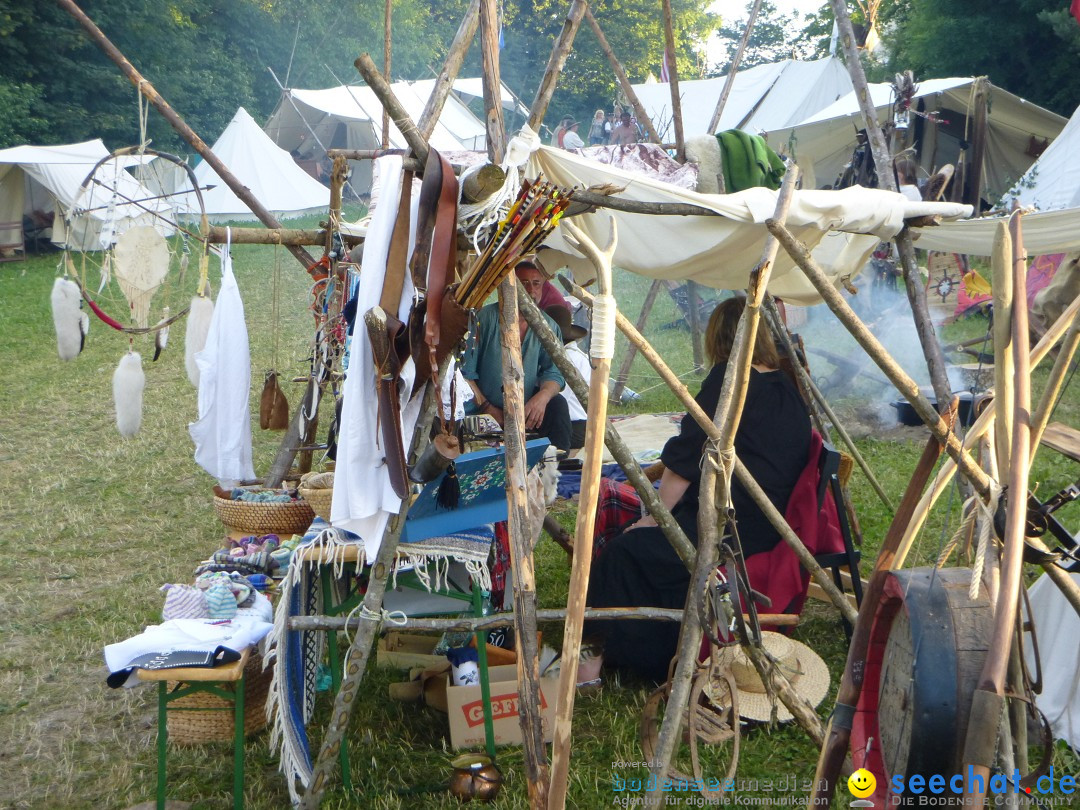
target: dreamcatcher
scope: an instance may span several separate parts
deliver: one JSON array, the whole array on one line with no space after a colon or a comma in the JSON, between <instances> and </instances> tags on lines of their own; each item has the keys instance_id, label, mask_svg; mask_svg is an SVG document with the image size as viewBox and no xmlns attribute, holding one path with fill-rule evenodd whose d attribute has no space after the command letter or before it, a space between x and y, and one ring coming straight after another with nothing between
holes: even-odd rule
<instances>
[{"instance_id":1,"label":"dreamcatcher","mask_svg":"<svg viewBox=\"0 0 1080 810\"><path fill-rule=\"evenodd\" d=\"M90 319L82 303L107 327L128 335L129 347L113 378L118 428L123 436L135 435L141 424L141 399L145 381L141 353L136 350L136 340L154 341L153 357L156 361L167 346L171 324L188 315L185 357L189 379L197 386L199 373L193 357L204 346L213 311L208 280L209 246L205 236L209 230L200 188L191 169L178 157L138 146L117 150L97 163L83 181L73 205L64 213L65 245L52 295L53 314L60 358L66 360L75 359L84 345ZM200 229L197 233L179 221L172 198L179 196L164 190L165 165L174 176L185 176L190 186L179 193L188 199L193 192L198 205ZM193 253L197 258L198 273L187 272ZM136 167L135 175L128 172L128 166Z\"/></svg>"}]
</instances>

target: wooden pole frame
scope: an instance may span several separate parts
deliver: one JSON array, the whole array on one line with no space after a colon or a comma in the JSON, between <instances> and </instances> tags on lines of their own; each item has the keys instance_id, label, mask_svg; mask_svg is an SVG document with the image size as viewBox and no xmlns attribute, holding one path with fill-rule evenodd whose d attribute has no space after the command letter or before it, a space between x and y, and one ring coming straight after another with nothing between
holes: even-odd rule
<instances>
[{"instance_id":1,"label":"wooden pole frame","mask_svg":"<svg viewBox=\"0 0 1080 810\"><path fill-rule=\"evenodd\" d=\"M762 0L754 0L746 25L726 77L724 86L712 116L706 134L715 134L734 83L734 79L754 26L761 4ZM725 190L723 183L723 176L721 171L720 178L720 190L722 194Z\"/></svg>"},{"instance_id":2,"label":"wooden pole frame","mask_svg":"<svg viewBox=\"0 0 1080 810\"><path fill-rule=\"evenodd\" d=\"M680 163L685 163L685 141L681 108L681 101L675 46L673 19L671 0L661 0L662 8L665 43L664 61L668 68L670 92L675 140L675 159ZM670 55L670 64L667 63Z\"/></svg>"},{"instance_id":3,"label":"wooden pole frame","mask_svg":"<svg viewBox=\"0 0 1080 810\"><path fill-rule=\"evenodd\" d=\"M483 89L488 156L490 162L497 164L502 161L506 147L506 137L501 96L500 59L498 38L499 34L498 11L496 0L480 0L480 25L482 52Z\"/></svg>"},{"instance_id":4,"label":"wooden pole frame","mask_svg":"<svg viewBox=\"0 0 1080 810\"><path fill-rule=\"evenodd\" d=\"M588 5L587 0L573 0L559 37L555 40L543 77L531 105L527 124L532 131L538 134L557 83L570 52L582 18Z\"/></svg>"},{"instance_id":5,"label":"wooden pole frame","mask_svg":"<svg viewBox=\"0 0 1080 810\"><path fill-rule=\"evenodd\" d=\"M437 77L431 94L417 124L421 137L426 141L431 137L446 100L459 73L470 46L475 36L479 23L480 0L472 0L461 22L449 49L443 68Z\"/></svg>"}]
</instances>

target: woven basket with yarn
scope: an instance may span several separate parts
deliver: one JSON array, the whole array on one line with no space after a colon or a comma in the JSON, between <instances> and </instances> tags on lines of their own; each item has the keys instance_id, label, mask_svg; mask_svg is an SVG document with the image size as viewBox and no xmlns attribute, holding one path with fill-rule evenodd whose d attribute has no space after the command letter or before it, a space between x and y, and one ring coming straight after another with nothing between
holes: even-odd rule
<instances>
[{"instance_id":1,"label":"woven basket with yarn","mask_svg":"<svg viewBox=\"0 0 1080 810\"><path fill-rule=\"evenodd\" d=\"M298 492L303 499L310 504L315 514L329 523L333 494L334 472L310 472L301 477Z\"/></svg>"},{"instance_id":2,"label":"woven basket with yarn","mask_svg":"<svg viewBox=\"0 0 1080 810\"><path fill-rule=\"evenodd\" d=\"M231 742L234 738L234 718L233 703L210 693L200 691L172 701L167 716L167 733L170 742L183 745L192 745L210 742ZM264 669L261 655L253 651L245 665L244 718L245 736L249 736L266 726L265 704L273 675L273 668ZM170 691L177 686L177 682L169 681L168 686Z\"/></svg>"},{"instance_id":3,"label":"woven basket with yarn","mask_svg":"<svg viewBox=\"0 0 1080 810\"><path fill-rule=\"evenodd\" d=\"M285 502L263 502L232 500L214 496L215 511L219 519L231 531L262 535L267 534L276 534L286 536L305 533L314 518L314 512L310 504L304 499Z\"/></svg>"}]
</instances>

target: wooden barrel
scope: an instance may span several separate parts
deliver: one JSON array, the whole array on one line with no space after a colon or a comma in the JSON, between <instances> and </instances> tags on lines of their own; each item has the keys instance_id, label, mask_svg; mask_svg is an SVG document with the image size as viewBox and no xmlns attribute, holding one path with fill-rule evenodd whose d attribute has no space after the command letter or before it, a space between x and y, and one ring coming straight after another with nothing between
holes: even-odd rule
<instances>
[{"instance_id":1,"label":"wooden barrel","mask_svg":"<svg viewBox=\"0 0 1080 810\"><path fill-rule=\"evenodd\" d=\"M894 775L908 776L918 774L927 779L938 773L947 779L961 771L965 738L972 697L985 660L992 627L992 608L983 586L976 601L968 600L970 568L925 568L890 571L873 621L861 695L857 706L850 740L853 765L869 769L877 779L874 807L904 806L904 800L918 799L909 793L894 800L889 786Z\"/></svg>"}]
</instances>

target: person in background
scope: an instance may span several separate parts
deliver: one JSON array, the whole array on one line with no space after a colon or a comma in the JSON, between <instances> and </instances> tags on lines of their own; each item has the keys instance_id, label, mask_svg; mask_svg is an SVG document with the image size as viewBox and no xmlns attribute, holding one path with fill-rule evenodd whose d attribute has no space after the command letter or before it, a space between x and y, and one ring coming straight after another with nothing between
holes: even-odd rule
<instances>
[{"instance_id":1,"label":"person in background","mask_svg":"<svg viewBox=\"0 0 1080 810\"><path fill-rule=\"evenodd\" d=\"M918 168L915 162L907 157L894 161L899 192L912 201L922 201L922 195L918 185Z\"/></svg>"},{"instance_id":2,"label":"person in background","mask_svg":"<svg viewBox=\"0 0 1080 810\"><path fill-rule=\"evenodd\" d=\"M578 150L584 147L585 144L578 133L579 122L575 120L571 119L567 124L562 137L562 148L568 150Z\"/></svg>"},{"instance_id":3,"label":"person in background","mask_svg":"<svg viewBox=\"0 0 1080 810\"><path fill-rule=\"evenodd\" d=\"M588 334L586 329L573 323L571 311L568 307L557 304L543 308L544 313L554 320L560 329L567 357L587 383L591 379L592 366L589 356L579 348L576 341ZM561 394L567 401L571 428L571 440L570 449L577 450L584 446L587 415L587 411L568 385Z\"/></svg>"},{"instance_id":4,"label":"person in background","mask_svg":"<svg viewBox=\"0 0 1080 810\"><path fill-rule=\"evenodd\" d=\"M588 137L590 146L602 145L607 143L611 133L611 125L602 109L597 109L591 122Z\"/></svg>"},{"instance_id":5,"label":"person in background","mask_svg":"<svg viewBox=\"0 0 1080 810\"><path fill-rule=\"evenodd\" d=\"M524 319L519 316L525 407L525 429L549 440L558 450L569 451L571 443L571 427L567 401L559 394L565 384L565 380ZM498 303L492 303L478 310L476 329L467 346L461 371L474 396L467 406L466 413L486 413L503 426L504 386ZM539 270L530 262L523 262L514 270L528 293L539 306L545 281ZM552 329L561 340L560 328L549 316L544 315Z\"/></svg>"},{"instance_id":6,"label":"person in background","mask_svg":"<svg viewBox=\"0 0 1080 810\"><path fill-rule=\"evenodd\" d=\"M796 483L808 463L811 441L809 412L792 380L779 367L779 353L766 327L757 330L748 392L735 439L735 453L780 512L784 513ZM601 503L587 605L593 608L646 606L680 608L684 606L691 576L652 516L645 515L621 531L605 534L610 522L602 510L612 508ZM679 624L661 621L623 620L586 622L586 633L603 642L606 663L631 669L658 682L666 681L669 662L675 653L679 634ZM684 416L679 434L667 441L660 458L665 466L658 494L687 536L696 546L698 534L698 503L702 457L708 436L690 415ZM712 366L695 401L710 415L716 410L744 299L739 297L723 301L712 313L706 331L707 354ZM736 478L732 480L732 495L741 546L746 557L772 550L782 538ZM641 512L633 507L634 496L619 487L614 498L602 492L603 501L611 503L626 517ZM581 681L597 677L597 673L578 670ZM782 613L784 606L772 606Z\"/></svg>"},{"instance_id":7,"label":"person in background","mask_svg":"<svg viewBox=\"0 0 1080 810\"><path fill-rule=\"evenodd\" d=\"M638 142L638 134L636 126L633 123L629 112L623 111L620 117L619 123L612 132L610 144L627 145Z\"/></svg>"}]
</instances>

